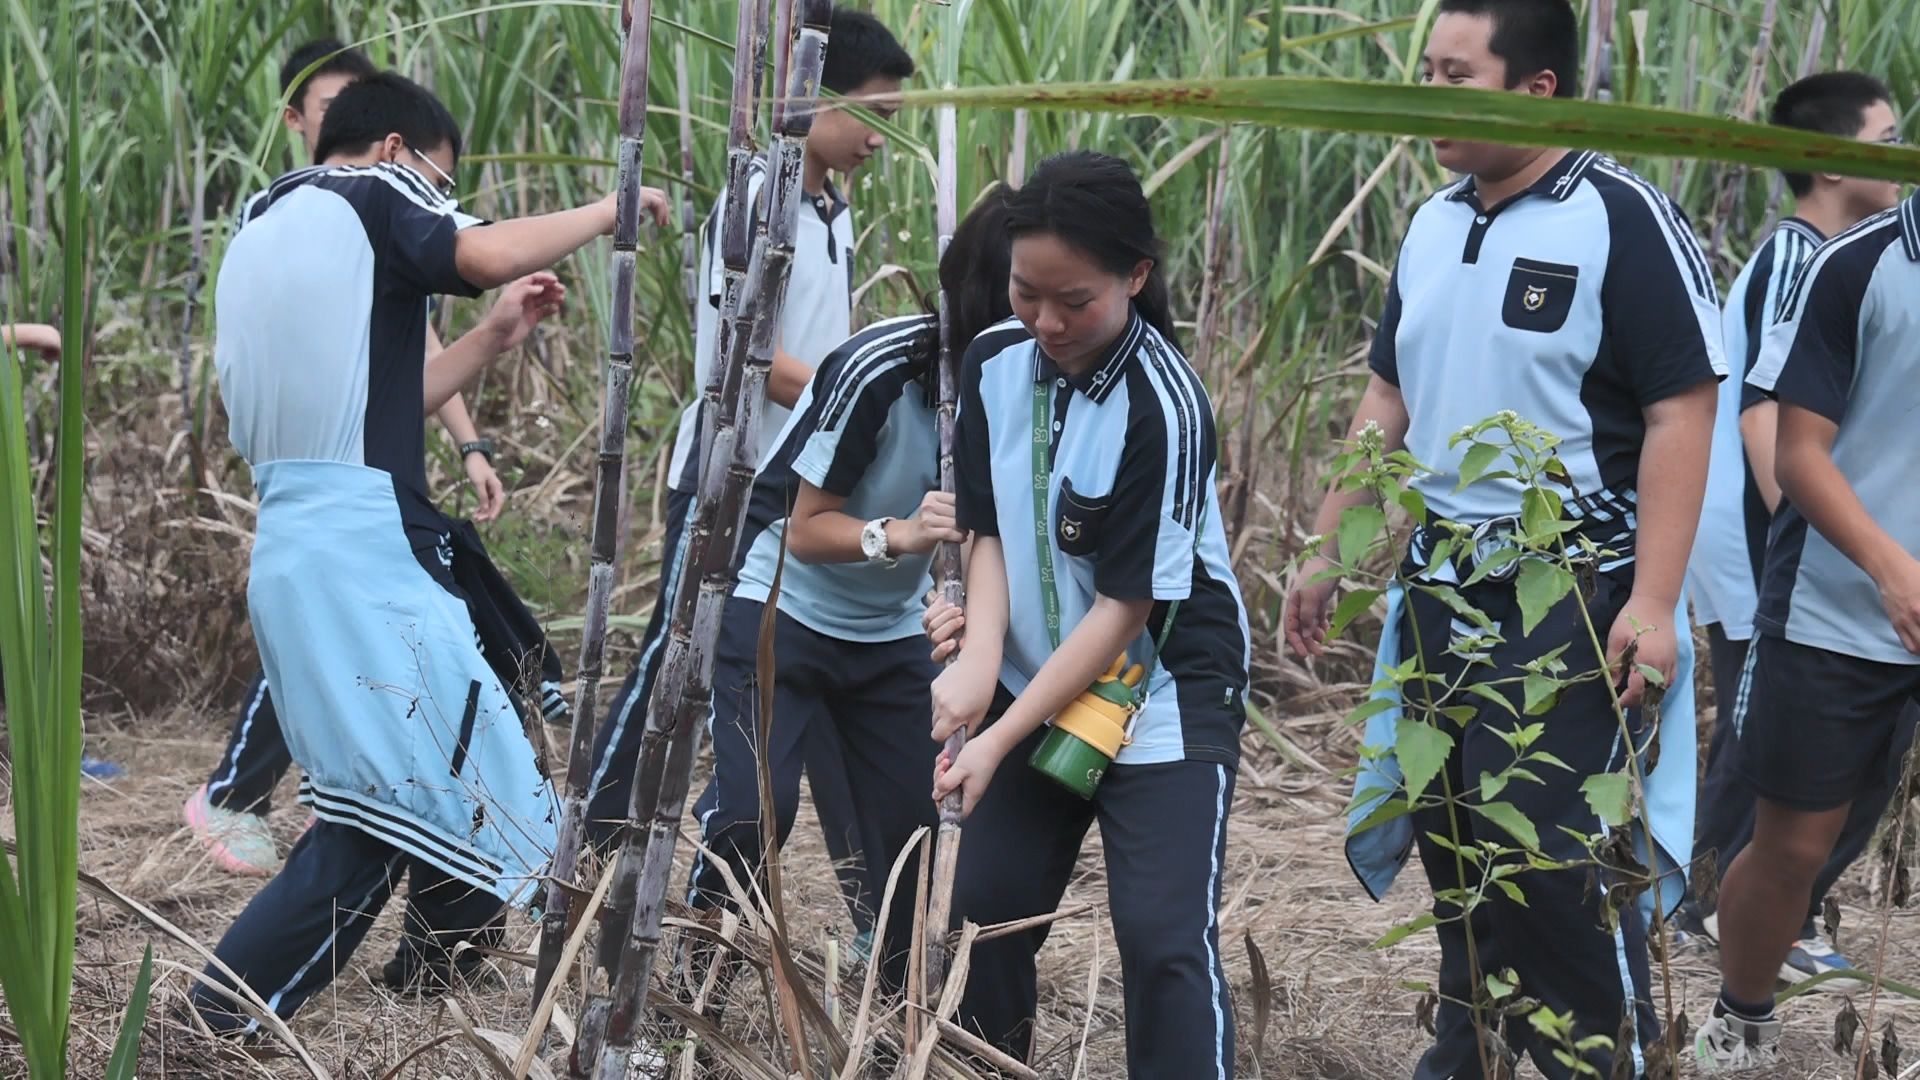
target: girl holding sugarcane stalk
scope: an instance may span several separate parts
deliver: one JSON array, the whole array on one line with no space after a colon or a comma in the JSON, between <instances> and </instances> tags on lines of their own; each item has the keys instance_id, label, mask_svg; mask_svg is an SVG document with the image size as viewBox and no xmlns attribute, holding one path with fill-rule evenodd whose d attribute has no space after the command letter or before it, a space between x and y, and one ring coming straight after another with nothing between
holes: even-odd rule
<instances>
[{"instance_id":1,"label":"girl holding sugarcane stalk","mask_svg":"<svg viewBox=\"0 0 1920 1080\"><path fill-rule=\"evenodd\" d=\"M1227 1076L1233 1068L1232 1013L1218 951L1217 905L1248 672L1249 635L1215 496L1216 440L1211 406L1199 379L1177 347L1149 204L1133 171L1117 158L1081 150L1048 158L1007 202L1012 319L975 338L962 366L955 458L958 525L973 533L964 612L939 602L927 613L939 660L951 652L964 622L965 645L931 688L936 740L964 727L971 735L957 759L936 764L934 798L960 791L968 817L956 882L955 917L984 925L1055 911L1091 823L1100 820L1109 878L1109 909L1122 960L1130 1076ZM1047 934L1045 926L975 945L959 1020L1014 1058L1028 1057L1037 1002L1035 956Z\"/></svg>"},{"instance_id":2,"label":"girl holding sugarcane stalk","mask_svg":"<svg viewBox=\"0 0 1920 1080\"><path fill-rule=\"evenodd\" d=\"M805 742L824 734L845 753L869 895L882 896L891 866L919 827L933 825L933 809L916 777L937 748L921 721L936 668L926 655L918 626L935 544L962 540L954 524L953 497L940 492L935 408L939 331L932 313L883 320L851 337L823 361L756 480L741 543L739 582L725 612L715 663L712 779L694 809L705 847L722 857L742 884L759 871L764 850L757 768L771 770L778 841L784 843L796 815ZM1007 211L997 188L987 193L958 229L938 271L950 308L949 338L959 346L1009 315ZM756 659L767 604L775 605L773 714L766 756L758 754L754 719ZM914 915L912 904L895 903L875 952L889 990L904 986ZM725 874L703 855L694 864L692 902L697 909L731 904Z\"/></svg>"}]
</instances>

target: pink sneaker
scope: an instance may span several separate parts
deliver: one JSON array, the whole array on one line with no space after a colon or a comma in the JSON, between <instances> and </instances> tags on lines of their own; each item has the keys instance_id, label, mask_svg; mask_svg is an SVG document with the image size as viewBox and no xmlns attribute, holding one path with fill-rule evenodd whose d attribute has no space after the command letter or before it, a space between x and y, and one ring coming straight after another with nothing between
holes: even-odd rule
<instances>
[{"instance_id":1,"label":"pink sneaker","mask_svg":"<svg viewBox=\"0 0 1920 1080\"><path fill-rule=\"evenodd\" d=\"M271 877L279 870L281 861L264 816L232 811L213 805L208 798L207 786L203 783L183 805L183 816L217 865L228 872L244 876Z\"/></svg>"}]
</instances>

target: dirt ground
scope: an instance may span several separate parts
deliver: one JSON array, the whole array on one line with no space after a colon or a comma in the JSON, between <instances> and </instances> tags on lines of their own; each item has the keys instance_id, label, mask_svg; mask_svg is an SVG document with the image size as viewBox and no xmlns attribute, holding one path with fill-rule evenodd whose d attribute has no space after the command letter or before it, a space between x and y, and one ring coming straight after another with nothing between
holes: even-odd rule
<instances>
[{"instance_id":1,"label":"dirt ground","mask_svg":"<svg viewBox=\"0 0 1920 1080\"><path fill-rule=\"evenodd\" d=\"M1415 1017L1418 996L1400 984L1430 978L1437 951L1427 934L1380 953L1368 950L1372 940L1425 903L1417 869L1407 875L1387 904L1368 903L1353 882L1341 853L1339 817L1344 795L1338 776L1302 775L1269 755L1267 769L1244 772L1233 804L1221 942L1234 993L1241 1076L1367 1080L1408 1075L1424 1039ZM211 945L258 885L212 867L180 818L180 805L214 760L227 725L223 712L144 719L116 734L109 720L92 720L89 748L127 767L128 776L110 783L86 781L81 815L81 868L145 904L199 942ZM142 1077L304 1077L306 1070L270 1042L250 1055L214 1049L170 1016L199 963L192 951L82 889L76 977L75 1076L99 1075L145 943L154 945L159 976ZM413 1079L492 1076L477 1053L456 1040L432 1047L402 1066L410 1053L455 1028L444 1003L401 999L369 984L368 974L389 956L397 935L397 902L333 986L308 1005L291 1027L309 1052L333 1077ZM1093 911L1059 923L1041 958L1043 1015L1038 1068L1044 1076L1124 1076L1118 961L1102 910L1105 888L1097 838L1088 844L1066 903L1092 903ZM829 933L846 934L845 914L808 809L785 861L796 944L816 951ZM1820 993L1787 1008L1792 1063L1777 1076L1836 1079L1855 1075L1828 1047L1839 997ZM526 1030L531 999L527 969L501 962L496 975L453 996L474 1026L519 1036ZM1838 890L1846 915L1840 944L1858 963L1872 962L1878 926L1870 904L1870 858ZM1675 958L1677 1004L1697 1023L1717 986L1713 955L1683 950ZM1920 915L1898 910L1891 919L1892 973L1920 971ZM274 808L272 823L283 846L291 843L307 819L287 784ZM1911 1045L1914 1008L1891 996L1880 1003L1876 1030L1890 1018ZM0 1026L0 1077L25 1076L15 1047ZM530 953L535 930L520 918L510 932L509 947ZM1263 960L1271 989L1259 1003L1253 973L1255 951ZM576 1016L577 987L562 1006ZM1903 1062L1899 1076L1920 1076Z\"/></svg>"}]
</instances>

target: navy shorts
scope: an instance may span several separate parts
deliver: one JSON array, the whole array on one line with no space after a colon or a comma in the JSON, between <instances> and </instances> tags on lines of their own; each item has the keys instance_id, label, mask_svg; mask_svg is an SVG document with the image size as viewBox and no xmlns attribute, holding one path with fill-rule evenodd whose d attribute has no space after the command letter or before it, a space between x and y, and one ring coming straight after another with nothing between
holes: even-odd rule
<instances>
[{"instance_id":1,"label":"navy shorts","mask_svg":"<svg viewBox=\"0 0 1920 1080\"><path fill-rule=\"evenodd\" d=\"M1790 808L1809 812L1832 810L1852 803L1882 775L1905 709L1920 691L1920 665L1890 664L1811 647L1769 635L1756 635L1742 677L1735 710L1743 774L1762 798Z\"/></svg>"}]
</instances>

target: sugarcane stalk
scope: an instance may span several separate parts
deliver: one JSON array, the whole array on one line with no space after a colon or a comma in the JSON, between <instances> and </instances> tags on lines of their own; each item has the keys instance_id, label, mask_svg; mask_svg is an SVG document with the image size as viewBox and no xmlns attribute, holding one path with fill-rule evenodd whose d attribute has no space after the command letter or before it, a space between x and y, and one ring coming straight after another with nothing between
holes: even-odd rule
<instances>
[{"instance_id":1,"label":"sugarcane stalk","mask_svg":"<svg viewBox=\"0 0 1920 1080\"><path fill-rule=\"evenodd\" d=\"M728 148L727 183L719 250L723 270L715 355L701 392L697 459L704 475L705 463L713 460L728 375L726 367L737 325L752 246L752 218L748 205L749 169L755 153L753 130L761 75L751 59L760 53L753 42L761 22L754 9L762 0L741 0L738 10ZM628 813L614 872L618 877L602 913L597 966L604 971L616 971L630 929L647 832L637 826L653 817L667 760L665 714L653 712L650 699L648 719L638 751ZM698 575L687 571L701 567L715 521L697 501L685 542L677 595L660 599L673 604L663 665L655 687L665 682L676 651L684 648L682 641L697 640L694 629Z\"/></svg>"},{"instance_id":2,"label":"sugarcane stalk","mask_svg":"<svg viewBox=\"0 0 1920 1080\"><path fill-rule=\"evenodd\" d=\"M565 943L578 872L588 798L608 616L620 539L619 513L624 483L629 395L633 374L634 328L633 301L641 214L641 167L645 131L652 0L635 0L626 29L619 88L616 221L613 234L612 289L600 441L597 459L589 577L577 687L568 752L567 785L553 866L547 885L536 966L534 1000L543 998Z\"/></svg>"},{"instance_id":3,"label":"sugarcane stalk","mask_svg":"<svg viewBox=\"0 0 1920 1080\"><path fill-rule=\"evenodd\" d=\"M926 914L926 983L930 1000L938 1000L951 959L948 944L952 902L962 830L963 795L957 789L941 799ZM943 288L938 297L939 343L936 406L940 491L951 495L955 490L953 449L957 396L956 343L952 341L949 298ZM943 259L957 226L957 121L954 107L942 106L937 113L935 190L937 249ZM941 597L957 607L965 604L959 545L942 542L935 556L936 579ZM967 741L964 727L946 738L944 752L950 762L957 760ZM948 34L945 56L955 57L957 33ZM951 87L952 66L942 73Z\"/></svg>"},{"instance_id":4,"label":"sugarcane stalk","mask_svg":"<svg viewBox=\"0 0 1920 1080\"><path fill-rule=\"evenodd\" d=\"M781 0L795 6L794 19L800 29L794 46L781 126L775 132L766 187L767 206L740 301L741 318L717 367L724 372L722 394L730 411L708 402L717 418L711 450L702 460L699 499L689 541L689 564L700 570L690 626L678 620L649 709L648 739L666 746L653 814L646 822L631 926L612 976L613 994L600 1024L605 1032L590 1075L596 1080L624 1078L644 1012L682 817L690 788L699 724L711 708L713 657L722 612L736 580L734 557L757 464L757 432L792 260L807 136L811 128L832 13L831 0ZM633 854L634 842L629 840L622 860Z\"/></svg>"},{"instance_id":5,"label":"sugarcane stalk","mask_svg":"<svg viewBox=\"0 0 1920 1080\"><path fill-rule=\"evenodd\" d=\"M681 175L682 272L684 289L689 307L690 328L697 323L701 292L698 280L698 259L697 219L694 197L694 155L687 50L683 39L675 47Z\"/></svg>"}]
</instances>

